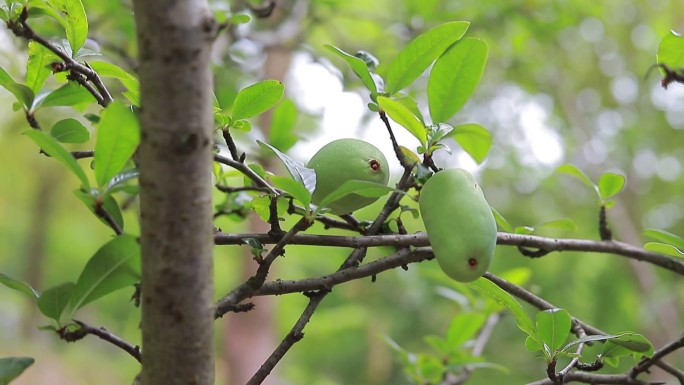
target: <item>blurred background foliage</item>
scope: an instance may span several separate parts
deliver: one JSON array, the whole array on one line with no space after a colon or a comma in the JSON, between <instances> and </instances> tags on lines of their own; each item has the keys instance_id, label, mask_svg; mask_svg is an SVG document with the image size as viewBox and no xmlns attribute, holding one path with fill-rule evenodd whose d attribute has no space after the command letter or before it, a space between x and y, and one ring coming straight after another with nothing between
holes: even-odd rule
<instances>
[{"instance_id":1,"label":"blurred background foliage","mask_svg":"<svg viewBox=\"0 0 684 385\"><path fill-rule=\"evenodd\" d=\"M484 39L490 46L489 60L480 86L468 104L451 123L478 122L489 129L495 140L487 160L479 167L453 144L453 155L444 152L436 159L438 166L461 166L475 171L491 204L515 226L532 226L558 218L572 218L578 229L547 230L539 235L598 239L598 203L592 191L574 179L553 172L558 165L572 162L596 180L605 170L625 174L628 184L607 214L616 239L641 246L643 229L658 228L684 236L684 87L676 83L664 91L654 70L648 77L660 39L672 30L684 31L684 10L677 0L540 1L335 0L279 1L273 16L231 29L218 40L215 57L216 95L222 103L229 106L238 90L270 74L268 64L286 68L286 95L298 105L297 144L288 153L304 161L322 144L336 137L361 136L388 150L389 142L376 116L362 109L369 100L358 79L322 46L331 43L349 52L365 49L385 63L413 36L445 21L470 20L468 35ZM408 384L400 363L383 336L387 336L411 352L428 352L425 335L444 335L451 319L469 308L457 285L448 282L431 261L380 275L375 283L365 279L336 287L305 329L306 337L283 359L271 381L283 384ZM112 235L72 194L77 181L59 165L45 157L20 133L28 127L22 115L12 111L11 94L0 90L0 238L0 272L27 280L39 290L76 278L84 263ZM636 331L646 336L658 347L682 334L684 285L680 277L652 266L612 255L566 252L532 260L521 256L513 247L499 247L491 271L497 275L513 269L527 278L527 288L579 318L607 332ZM34 356L37 363L19 378L16 384L127 384L139 369L127 355L91 337L69 345L37 327L48 323L22 295L0 287L0 356ZM508 372L486 369L474 371L470 384L522 383L545 377L545 364L524 349L524 338L511 317L502 317L483 353L486 360L508 368ZM92 34L105 58L129 70L135 70L135 34L129 1L84 0ZM139 312L129 301L132 290L115 293L82 310L77 317L137 343ZM337 268L349 250L292 246L277 264L276 276L286 279L325 275ZM215 251L217 299L241 281L241 247L220 246ZM275 337L283 337L307 303L302 295L286 295L273 300ZM26 58L24 43L3 30L0 34L0 65L21 79ZM217 383L229 383L221 337L231 329L217 321ZM253 162L260 159L253 139L269 136L256 130L239 137L239 144ZM221 216L215 224L225 232L248 232L247 222ZM247 12L245 1L211 1L215 11ZM38 118L48 123L74 114L72 110L54 109ZM59 39L60 29L37 19L35 26L43 35ZM420 81L410 91L425 108L425 82ZM135 205L126 213L127 231L134 233L137 223ZM420 221L402 214L409 231L421 231ZM371 251L368 261L392 252L382 248ZM373 218L377 205L360 212L359 218ZM398 134L403 145L416 148L409 135ZM670 359L678 368L684 365L681 352ZM263 130L267 122L253 123ZM319 225L308 232L321 233Z\"/></svg>"}]
</instances>

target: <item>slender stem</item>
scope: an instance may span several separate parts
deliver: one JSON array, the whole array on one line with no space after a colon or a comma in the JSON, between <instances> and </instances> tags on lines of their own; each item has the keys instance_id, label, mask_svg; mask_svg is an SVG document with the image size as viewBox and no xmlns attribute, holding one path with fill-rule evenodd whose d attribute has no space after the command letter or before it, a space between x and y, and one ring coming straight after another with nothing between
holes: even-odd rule
<instances>
[{"instance_id":1,"label":"slender stem","mask_svg":"<svg viewBox=\"0 0 684 385\"><path fill-rule=\"evenodd\" d=\"M231 167L241 172L246 176L252 180L257 186L261 187L266 188L269 193L273 195L279 195L278 191L271 186L262 178L244 163L239 161L234 160L218 154L214 154L214 161Z\"/></svg>"},{"instance_id":2,"label":"slender stem","mask_svg":"<svg viewBox=\"0 0 684 385\"><path fill-rule=\"evenodd\" d=\"M318 306L324 298L329 292L329 290L323 290L309 295L310 301L291 330L247 383L247 385L257 385L262 383L293 345L299 341L304 337L303 330L313 315Z\"/></svg>"},{"instance_id":3,"label":"slender stem","mask_svg":"<svg viewBox=\"0 0 684 385\"><path fill-rule=\"evenodd\" d=\"M102 327L98 328L88 325L86 323L76 320L73 321L79 326L79 329L72 331L68 331L64 328L59 330L60 337L68 342L72 342L83 338L89 334L93 335L118 347L126 352L136 359L138 362L142 362L142 354L139 347L131 344L116 336Z\"/></svg>"}]
</instances>

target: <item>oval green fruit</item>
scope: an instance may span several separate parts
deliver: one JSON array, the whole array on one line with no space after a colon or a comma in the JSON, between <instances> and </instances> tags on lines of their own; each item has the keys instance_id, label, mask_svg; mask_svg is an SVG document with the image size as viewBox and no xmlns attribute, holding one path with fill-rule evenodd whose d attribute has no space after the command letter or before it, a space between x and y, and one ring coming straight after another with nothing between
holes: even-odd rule
<instances>
[{"instance_id":1,"label":"oval green fruit","mask_svg":"<svg viewBox=\"0 0 684 385\"><path fill-rule=\"evenodd\" d=\"M386 159L380 150L371 144L361 140L349 138L333 140L321 148L308 162L307 167L314 169L316 173L316 187L312 196L313 203L318 203L348 180L356 180L367 181L387 185L389 178L389 167ZM333 214L346 214L375 202L378 198L365 197L358 194L351 193L329 204L328 207Z\"/></svg>"},{"instance_id":2,"label":"oval green fruit","mask_svg":"<svg viewBox=\"0 0 684 385\"><path fill-rule=\"evenodd\" d=\"M497 228L493 214L475 178L464 169L446 169L436 173L425 183L420 193L419 203L420 211L434 255L443 271L452 278L461 282L470 282L483 275L489 266L496 246Z\"/></svg>"}]
</instances>

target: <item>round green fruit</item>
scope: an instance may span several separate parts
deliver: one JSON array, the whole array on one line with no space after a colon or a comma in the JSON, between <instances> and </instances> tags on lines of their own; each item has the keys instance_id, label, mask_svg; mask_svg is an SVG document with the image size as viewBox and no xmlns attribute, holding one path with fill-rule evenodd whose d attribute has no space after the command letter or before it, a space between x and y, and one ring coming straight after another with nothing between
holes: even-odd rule
<instances>
[{"instance_id":1,"label":"round green fruit","mask_svg":"<svg viewBox=\"0 0 684 385\"><path fill-rule=\"evenodd\" d=\"M483 275L489 266L496 247L497 229L493 214L478 183L470 173L462 169L448 169L437 172L425 183L420 193L419 203L420 211L434 255L443 271L453 279L462 282L470 282Z\"/></svg>"},{"instance_id":2,"label":"round green fruit","mask_svg":"<svg viewBox=\"0 0 684 385\"><path fill-rule=\"evenodd\" d=\"M353 180L368 181L387 185L389 178L389 167L386 159L380 150L371 144L361 140L348 138L335 140L322 147L308 162L307 167L314 169L316 173L316 187L312 196L313 203L317 204L346 181ZM378 198L365 197L358 194L350 193L331 203L327 206L333 214L347 214L375 202Z\"/></svg>"}]
</instances>

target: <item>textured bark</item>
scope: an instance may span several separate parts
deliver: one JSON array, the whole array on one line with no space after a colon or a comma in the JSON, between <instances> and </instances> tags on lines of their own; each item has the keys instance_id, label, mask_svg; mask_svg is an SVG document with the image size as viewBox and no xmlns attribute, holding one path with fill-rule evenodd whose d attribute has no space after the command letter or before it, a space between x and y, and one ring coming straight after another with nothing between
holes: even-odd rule
<instances>
[{"instance_id":1,"label":"textured bark","mask_svg":"<svg viewBox=\"0 0 684 385\"><path fill-rule=\"evenodd\" d=\"M141 89L141 144L139 150L141 201L141 243L143 258L142 301L143 363L142 383L146 385L206 385L214 383L212 235L211 169L212 129L211 103L212 80L209 61L212 42L217 28L205 0L141 0L134 2L138 36Z\"/></svg>"}]
</instances>

